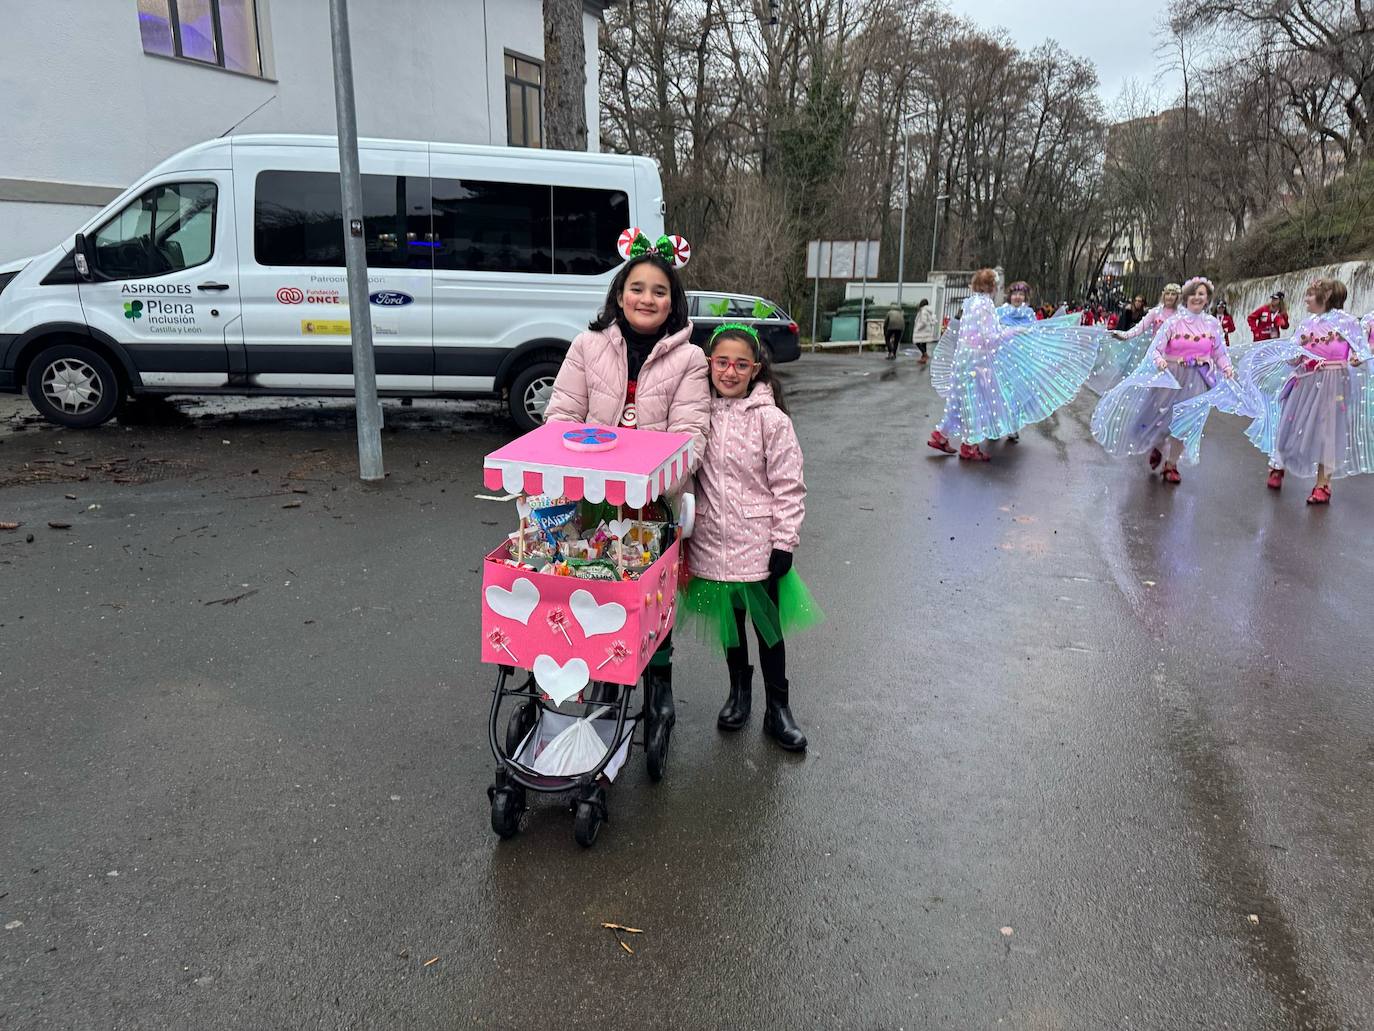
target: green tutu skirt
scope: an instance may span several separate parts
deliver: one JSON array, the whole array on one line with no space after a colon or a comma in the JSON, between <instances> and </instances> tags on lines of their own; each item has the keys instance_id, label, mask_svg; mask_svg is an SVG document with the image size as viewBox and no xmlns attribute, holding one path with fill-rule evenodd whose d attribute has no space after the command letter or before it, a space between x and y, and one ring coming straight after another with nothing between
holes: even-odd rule
<instances>
[{"instance_id":1,"label":"green tutu skirt","mask_svg":"<svg viewBox=\"0 0 1374 1031\"><path fill-rule=\"evenodd\" d=\"M767 581L747 582L725 582L693 577L679 598L679 622L689 625L708 643L718 643L725 650L741 645L736 612L745 611L765 643L772 648L786 637L816 625L825 619L823 612L796 571L792 570L778 581L778 600L775 604L767 591Z\"/></svg>"}]
</instances>

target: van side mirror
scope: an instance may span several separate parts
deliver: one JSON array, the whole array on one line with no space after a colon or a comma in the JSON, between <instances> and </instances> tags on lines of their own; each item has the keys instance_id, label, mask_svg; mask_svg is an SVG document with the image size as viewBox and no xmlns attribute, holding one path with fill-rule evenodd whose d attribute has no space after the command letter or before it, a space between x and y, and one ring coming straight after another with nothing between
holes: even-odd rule
<instances>
[{"instance_id":1,"label":"van side mirror","mask_svg":"<svg viewBox=\"0 0 1374 1031\"><path fill-rule=\"evenodd\" d=\"M75 236L74 247L74 262L77 273L84 281L93 281L94 256L92 246L85 234L79 233Z\"/></svg>"}]
</instances>

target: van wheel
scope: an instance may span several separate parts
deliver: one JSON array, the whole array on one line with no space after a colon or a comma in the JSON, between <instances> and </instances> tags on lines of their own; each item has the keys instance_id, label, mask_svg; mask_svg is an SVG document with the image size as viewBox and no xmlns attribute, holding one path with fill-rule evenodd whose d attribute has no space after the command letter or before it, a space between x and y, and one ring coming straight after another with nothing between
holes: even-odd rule
<instances>
[{"instance_id":1,"label":"van wheel","mask_svg":"<svg viewBox=\"0 0 1374 1031\"><path fill-rule=\"evenodd\" d=\"M536 428L543 423L544 412L551 398L554 382L560 367L558 362L540 361L527 366L518 373L509 388L509 405L510 413L518 428L525 432Z\"/></svg>"},{"instance_id":2,"label":"van wheel","mask_svg":"<svg viewBox=\"0 0 1374 1031\"><path fill-rule=\"evenodd\" d=\"M95 350L77 343L61 343L45 349L30 364L26 379L28 397L38 412L51 422L74 428L88 428L100 425L112 417L123 399L124 389L109 362Z\"/></svg>"}]
</instances>

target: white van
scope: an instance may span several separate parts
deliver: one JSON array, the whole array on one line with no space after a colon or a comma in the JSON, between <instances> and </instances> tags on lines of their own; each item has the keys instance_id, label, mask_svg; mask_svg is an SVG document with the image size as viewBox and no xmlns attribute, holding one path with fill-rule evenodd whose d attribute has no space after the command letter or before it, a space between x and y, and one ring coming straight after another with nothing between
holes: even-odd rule
<instances>
[{"instance_id":1,"label":"white van","mask_svg":"<svg viewBox=\"0 0 1374 1031\"><path fill-rule=\"evenodd\" d=\"M0 393L24 390L42 415L67 427L94 427L111 417L126 396L139 394L350 395L353 385L337 145L333 136L259 135L220 139L189 148L161 164L118 197L76 235L42 256L0 267ZM525 429L537 424L565 350L599 309L620 264L615 242L626 227L638 226L654 237L662 232L663 193L656 166L644 157L364 139L360 150L378 390L385 396L476 397L507 395L512 416Z\"/></svg>"}]
</instances>

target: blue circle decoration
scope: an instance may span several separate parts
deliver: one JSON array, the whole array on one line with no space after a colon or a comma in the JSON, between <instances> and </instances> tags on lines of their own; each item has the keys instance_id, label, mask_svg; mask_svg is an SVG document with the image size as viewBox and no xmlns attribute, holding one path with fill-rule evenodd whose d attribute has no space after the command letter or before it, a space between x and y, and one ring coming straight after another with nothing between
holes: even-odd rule
<instances>
[{"instance_id":1,"label":"blue circle decoration","mask_svg":"<svg viewBox=\"0 0 1374 1031\"><path fill-rule=\"evenodd\" d=\"M569 431L563 434L563 439L568 442L583 445L599 445L613 443L617 438L617 434L609 429L587 428Z\"/></svg>"}]
</instances>

